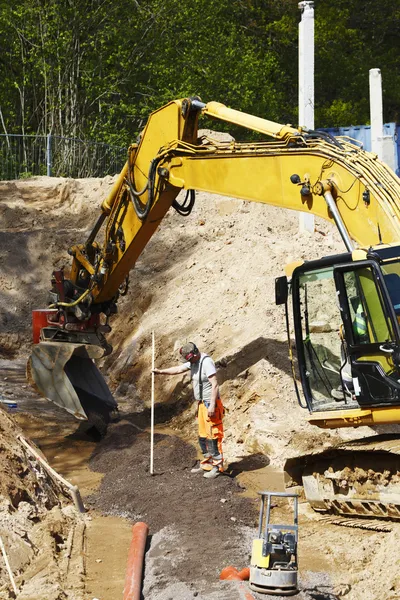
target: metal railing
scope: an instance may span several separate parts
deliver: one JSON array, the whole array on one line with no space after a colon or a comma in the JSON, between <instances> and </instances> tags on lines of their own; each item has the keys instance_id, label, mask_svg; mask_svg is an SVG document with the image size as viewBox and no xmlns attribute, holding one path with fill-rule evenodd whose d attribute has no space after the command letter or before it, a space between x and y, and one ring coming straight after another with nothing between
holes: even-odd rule
<instances>
[{"instance_id":1,"label":"metal railing","mask_svg":"<svg viewBox=\"0 0 400 600\"><path fill-rule=\"evenodd\" d=\"M7 134L0 134L0 180L10 180L24 178L37 175L78 178L95 177L102 177L119 173L126 161L127 149L100 143L52 135L43 136L37 135Z\"/></svg>"}]
</instances>

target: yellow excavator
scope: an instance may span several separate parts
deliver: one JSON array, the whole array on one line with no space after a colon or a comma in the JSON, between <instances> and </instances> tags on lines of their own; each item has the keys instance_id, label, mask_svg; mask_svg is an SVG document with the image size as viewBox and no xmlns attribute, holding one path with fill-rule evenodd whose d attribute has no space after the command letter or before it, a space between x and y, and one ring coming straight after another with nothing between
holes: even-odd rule
<instances>
[{"instance_id":1,"label":"yellow excavator","mask_svg":"<svg viewBox=\"0 0 400 600\"><path fill-rule=\"evenodd\" d=\"M127 291L129 272L171 206L183 216L190 214L195 201L195 189L310 213L335 223L343 240L346 253L290 266L286 276L276 279L276 303L285 305L289 332L288 297L291 292L297 361L292 369L299 402L308 412L309 423L325 428L391 425L400 424L400 179L374 155L363 150L355 140L273 122L229 108L218 102L203 103L198 97L175 100L151 114L137 142L129 147L128 159L108 198L103 201L99 218L85 243L71 247L72 265L67 278L62 270L53 272L49 307L33 312L34 347L28 363L28 377L41 394L81 420L88 420L102 435L117 405L94 361L112 351L104 335L110 330L109 319L116 311L118 298ZM400 518L400 440L393 436L379 435L287 461L286 469L293 483L303 484L307 498L316 510L331 510L344 514L358 514ZM199 133L199 118L221 121L259 133L259 142L220 141ZM186 197L180 202L177 196L184 189ZM303 396L297 388L300 379Z\"/></svg>"}]
</instances>

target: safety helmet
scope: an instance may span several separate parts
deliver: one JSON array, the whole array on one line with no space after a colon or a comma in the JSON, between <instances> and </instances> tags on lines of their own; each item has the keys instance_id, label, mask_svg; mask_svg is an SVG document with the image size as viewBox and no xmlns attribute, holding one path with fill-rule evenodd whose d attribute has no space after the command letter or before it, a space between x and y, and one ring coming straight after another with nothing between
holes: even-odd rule
<instances>
[{"instance_id":1,"label":"safety helmet","mask_svg":"<svg viewBox=\"0 0 400 600\"><path fill-rule=\"evenodd\" d=\"M181 347L179 351L182 358L186 361L191 361L194 357L199 355L200 353L197 347L193 342L190 342Z\"/></svg>"}]
</instances>

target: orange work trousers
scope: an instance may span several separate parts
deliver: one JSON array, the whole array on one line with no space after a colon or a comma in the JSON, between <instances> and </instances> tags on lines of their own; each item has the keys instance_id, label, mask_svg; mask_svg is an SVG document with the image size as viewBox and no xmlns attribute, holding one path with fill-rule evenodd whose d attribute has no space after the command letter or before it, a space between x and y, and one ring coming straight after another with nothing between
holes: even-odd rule
<instances>
[{"instance_id":1,"label":"orange work trousers","mask_svg":"<svg viewBox=\"0 0 400 600\"><path fill-rule=\"evenodd\" d=\"M200 438L214 439L218 439L218 448L221 455L222 455L222 443L224 435L223 422L224 408L221 400L217 399L215 412L213 417L208 417L208 410L203 402L199 402L198 409L198 434Z\"/></svg>"}]
</instances>

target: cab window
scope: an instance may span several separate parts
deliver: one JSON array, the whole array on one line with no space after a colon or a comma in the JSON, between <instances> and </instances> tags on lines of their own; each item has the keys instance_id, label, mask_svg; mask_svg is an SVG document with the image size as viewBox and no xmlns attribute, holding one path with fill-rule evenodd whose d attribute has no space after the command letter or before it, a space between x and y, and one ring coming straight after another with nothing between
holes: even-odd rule
<instances>
[{"instance_id":1,"label":"cab window","mask_svg":"<svg viewBox=\"0 0 400 600\"><path fill-rule=\"evenodd\" d=\"M390 320L385 315L384 306L380 291L376 284L374 273L370 267L365 267L349 271L343 274L352 327L353 345L377 343L384 343L394 339L392 327Z\"/></svg>"}]
</instances>

